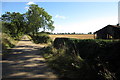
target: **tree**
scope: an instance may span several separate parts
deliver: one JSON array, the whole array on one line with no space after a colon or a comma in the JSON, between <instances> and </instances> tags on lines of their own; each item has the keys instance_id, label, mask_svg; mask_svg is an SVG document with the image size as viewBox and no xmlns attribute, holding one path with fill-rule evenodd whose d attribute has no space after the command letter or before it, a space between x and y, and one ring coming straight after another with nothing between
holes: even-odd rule
<instances>
[{"instance_id":1,"label":"tree","mask_svg":"<svg viewBox=\"0 0 120 80\"><path fill-rule=\"evenodd\" d=\"M50 19L52 19L52 15L51 17L43 8L38 7L38 5L32 4L33 5L29 5L29 8L27 13L26 13L28 21L27 24L28 22L28 27L29 33L30 31L33 35L37 34L40 28L43 28L44 31L49 30L53 31L54 29L53 23L55 23Z\"/></svg>"},{"instance_id":2,"label":"tree","mask_svg":"<svg viewBox=\"0 0 120 80\"><path fill-rule=\"evenodd\" d=\"M92 32L88 32L88 34L92 34Z\"/></svg>"},{"instance_id":3,"label":"tree","mask_svg":"<svg viewBox=\"0 0 120 80\"><path fill-rule=\"evenodd\" d=\"M3 26L3 32L9 34L13 37L19 37L20 35L28 33L34 35L38 34L39 29L41 28L45 31L44 32L47 30L49 30L53 31L54 29L53 23L54 23L52 20L52 16L47 13L43 8L38 7L38 5L32 4L31 6L30 4L28 11L24 14L20 14L19 12L15 13L17 12L14 12L10 13L12 12L7 12L1 16L3 17L0 18L1 19Z\"/></svg>"},{"instance_id":4,"label":"tree","mask_svg":"<svg viewBox=\"0 0 120 80\"><path fill-rule=\"evenodd\" d=\"M19 12L15 13L17 12L9 13L11 12L5 12L7 13L3 14L1 18L3 26L3 32L4 32L11 35L13 37L20 37L18 36L23 34L24 34L24 33L26 29L24 28L26 28L25 25L23 14L17 13Z\"/></svg>"}]
</instances>

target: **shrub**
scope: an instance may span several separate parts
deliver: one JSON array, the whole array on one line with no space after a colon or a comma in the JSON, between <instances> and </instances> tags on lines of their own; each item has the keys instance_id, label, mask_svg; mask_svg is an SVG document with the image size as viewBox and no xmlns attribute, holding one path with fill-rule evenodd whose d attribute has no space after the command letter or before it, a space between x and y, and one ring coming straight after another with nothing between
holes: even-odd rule
<instances>
[{"instance_id":1,"label":"shrub","mask_svg":"<svg viewBox=\"0 0 120 80\"><path fill-rule=\"evenodd\" d=\"M40 34L35 35L37 36L31 36L34 42L37 43L48 43L52 41L48 34L42 33Z\"/></svg>"},{"instance_id":2,"label":"shrub","mask_svg":"<svg viewBox=\"0 0 120 80\"><path fill-rule=\"evenodd\" d=\"M8 54L8 48L10 48L14 47L17 41L16 41L10 36L4 33L2 35L2 55L7 54Z\"/></svg>"},{"instance_id":3,"label":"shrub","mask_svg":"<svg viewBox=\"0 0 120 80\"><path fill-rule=\"evenodd\" d=\"M16 42L12 37L8 35L3 33L2 36L2 46L3 50L9 48L11 48L15 46Z\"/></svg>"},{"instance_id":4,"label":"shrub","mask_svg":"<svg viewBox=\"0 0 120 80\"><path fill-rule=\"evenodd\" d=\"M49 63L49 67L50 66L56 71L57 71L60 78L65 78L63 77L72 78L78 78L82 79L84 78L82 77L86 77L83 79L87 79L87 80L92 79L96 79L95 74L95 70L93 73L93 71L90 67L80 56L76 56L68 54L67 54L66 50L68 49L64 47L60 48L62 49L57 49L57 51L52 50L54 49L51 45L51 48L49 47L45 48L44 52L45 52L44 56L48 62ZM51 49L51 51L49 50Z\"/></svg>"},{"instance_id":5,"label":"shrub","mask_svg":"<svg viewBox=\"0 0 120 80\"><path fill-rule=\"evenodd\" d=\"M56 38L53 43L53 46L57 49L59 49L66 45L66 44L68 40L68 38Z\"/></svg>"},{"instance_id":6,"label":"shrub","mask_svg":"<svg viewBox=\"0 0 120 80\"><path fill-rule=\"evenodd\" d=\"M64 76L68 76L68 75L72 74L71 76L72 78L73 74L78 74L73 76L81 79L82 80L90 80L88 79L97 80L119 80L120 72L120 63L119 65L120 57L120 41L104 40L89 40L91 39L83 40L78 39L62 38L56 38L53 43L54 48L58 49L57 50L56 56L52 56L52 59L49 60L51 60L50 63L55 70L55 68L62 74L60 75L64 74ZM87 76L85 77L81 77L81 75ZM71 64L73 65L70 65ZM84 67L81 67L82 66Z\"/></svg>"}]
</instances>

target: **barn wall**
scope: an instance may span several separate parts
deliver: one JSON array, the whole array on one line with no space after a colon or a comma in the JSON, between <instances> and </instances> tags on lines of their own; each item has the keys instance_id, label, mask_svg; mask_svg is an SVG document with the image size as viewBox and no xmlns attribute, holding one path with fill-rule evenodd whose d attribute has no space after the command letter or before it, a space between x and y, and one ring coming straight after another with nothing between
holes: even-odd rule
<instances>
[{"instance_id":1,"label":"barn wall","mask_svg":"<svg viewBox=\"0 0 120 80\"><path fill-rule=\"evenodd\" d=\"M107 34L110 34L108 35L114 36L114 29L113 28L115 27L109 26L107 28Z\"/></svg>"},{"instance_id":2,"label":"barn wall","mask_svg":"<svg viewBox=\"0 0 120 80\"><path fill-rule=\"evenodd\" d=\"M120 29L118 28L114 28L114 39L120 39Z\"/></svg>"},{"instance_id":3,"label":"barn wall","mask_svg":"<svg viewBox=\"0 0 120 80\"><path fill-rule=\"evenodd\" d=\"M106 28L105 28L101 30L96 33L97 35L97 39L107 39L107 37Z\"/></svg>"},{"instance_id":4,"label":"barn wall","mask_svg":"<svg viewBox=\"0 0 120 80\"><path fill-rule=\"evenodd\" d=\"M97 36L96 38L99 39L110 39L110 37L111 35L113 39L120 39L120 28L115 27L111 26L107 26L101 29L95 33Z\"/></svg>"}]
</instances>

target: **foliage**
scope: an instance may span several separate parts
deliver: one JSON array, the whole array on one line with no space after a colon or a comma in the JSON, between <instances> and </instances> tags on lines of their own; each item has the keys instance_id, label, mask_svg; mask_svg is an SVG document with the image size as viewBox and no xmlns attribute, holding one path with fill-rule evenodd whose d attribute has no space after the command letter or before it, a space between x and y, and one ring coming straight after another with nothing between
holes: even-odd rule
<instances>
[{"instance_id":1,"label":"foliage","mask_svg":"<svg viewBox=\"0 0 120 80\"><path fill-rule=\"evenodd\" d=\"M78 78L82 80L91 80L89 79L96 80L119 80L120 72L119 74L120 66L119 62L120 60L120 54L119 56L120 50L120 42L119 40L114 41L110 40L89 40L91 39L83 40L78 39L60 38L56 38L53 44L53 50L54 48L58 51L53 52L55 51L51 50L52 53L47 56L52 55L52 56L47 58L48 61L51 67L52 66L56 71L60 72L60 76L71 78ZM85 77L82 77L83 76Z\"/></svg>"},{"instance_id":2,"label":"foliage","mask_svg":"<svg viewBox=\"0 0 120 80\"><path fill-rule=\"evenodd\" d=\"M28 29L30 33L31 32L33 35L35 34L40 30L38 29L43 28L45 32L46 29L53 31L54 30L53 21L50 19L52 19L52 15L51 17L43 8L38 7L38 5L33 4L31 5L30 5L27 13L26 14L28 22L27 21L28 25Z\"/></svg>"},{"instance_id":3,"label":"foliage","mask_svg":"<svg viewBox=\"0 0 120 80\"><path fill-rule=\"evenodd\" d=\"M17 13L19 12L15 13L17 12L9 13L11 12L5 12L7 13L3 14L1 18L3 22L3 24L2 22L3 32L9 35L11 35L11 37L18 38L20 37L18 36L20 36L24 33L26 29L25 28L25 24L23 14Z\"/></svg>"},{"instance_id":4,"label":"foliage","mask_svg":"<svg viewBox=\"0 0 120 80\"><path fill-rule=\"evenodd\" d=\"M30 34L34 36L36 34L38 34L39 29L42 28L43 28L45 32L46 29L49 30L53 31L54 29L52 18L52 16L51 16L42 8L38 7L38 5L32 4L28 6L30 7L29 8L28 10L25 14L21 14L18 12L7 12L1 16L2 26L3 33L5 33L9 35L15 39L19 39L21 35L22 36L24 34Z\"/></svg>"},{"instance_id":5,"label":"foliage","mask_svg":"<svg viewBox=\"0 0 120 80\"><path fill-rule=\"evenodd\" d=\"M33 36L32 34L31 36L32 40L36 43L48 43L52 41L48 34L44 33L40 33L38 34Z\"/></svg>"},{"instance_id":6,"label":"foliage","mask_svg":"<svg viewBox=\"0 0 120 80\"><path fill-rule=\"evenodd\" d=\"M1 16L0 27L0 29L2 29L2 32L0 31L0 36L1 34L3 37L2 38L2 44L3 52L4 54L6 50L7 52L7 49L12 47L16 44L13 43L16 43L16 40L20 40L21 38L21 36L25 35L23 34L27 34L31 35L31 40L32 38L34 42L39 43L47 43L51 41L50 37L46 34L38 34L39 29L42 28L43 28L45 32L46 29L53 31L54 29L52 18L52 16L51 16L42 8L38 7L38 5L31 4L33 5L30 5L28 11L24 14L22 14L18 12L7 12ZM1 37L0 39L1 41ZM2 33L3 33L3 35L2 34Z\"/></svg>"},{"instance_id":7,"label":"foliage","mask_svg":"<svg viewBox=\"0 0 120 80\"><path fill-rule=\"evenodd\" d=\"M88 34L92 34L92 32L88 32Z\"/></svg>"},{"instance_id":8,"label":"foliage","mask_svg":"<svg viewBox=\"0 0 120 80\"><path fill-rule=\"evenodd\" d=\"M18 41L16 41L10 36L4 33L2 35L2 55L6 54L8 50L6 49L14 47L17 42Z\"/></svg>"}]
</instances>

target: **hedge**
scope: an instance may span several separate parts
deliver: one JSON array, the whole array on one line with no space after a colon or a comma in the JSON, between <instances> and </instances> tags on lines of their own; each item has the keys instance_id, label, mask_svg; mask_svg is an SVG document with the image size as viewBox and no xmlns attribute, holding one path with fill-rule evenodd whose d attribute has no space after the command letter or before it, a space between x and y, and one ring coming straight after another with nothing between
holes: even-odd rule
<instances>
[{"instance_id":1,"label":"hedge","mask_svg":"<svg viewBox=\"0 0 120 80\"><path fill-rule=\"evenodd\" d=\"M54 48L59 49L65 47L69 48L68 49L66 54L70 54L69 55L73 54L78 55L90 66L91 66L92 70L94 70L97 76L97 79L104 80L120 80L120 41L118 40L115 41L111 40L98 40L100 39L96 40L89 39L83 40L78 39L64 38L56 38L53 43Z\"/></svg>"},{"instance_id":2,"label":"hedge","mask_svg":"<svg viewBox=\"0 0 120 80\"><path fill-rule=\"evenodd\" d=\"M38 34L34 36L30 35L33 41L38 44L39 43L48 43L52 41L48 34L43 33L39 33L41 34Z\"/></svg>"}]
</instances>

